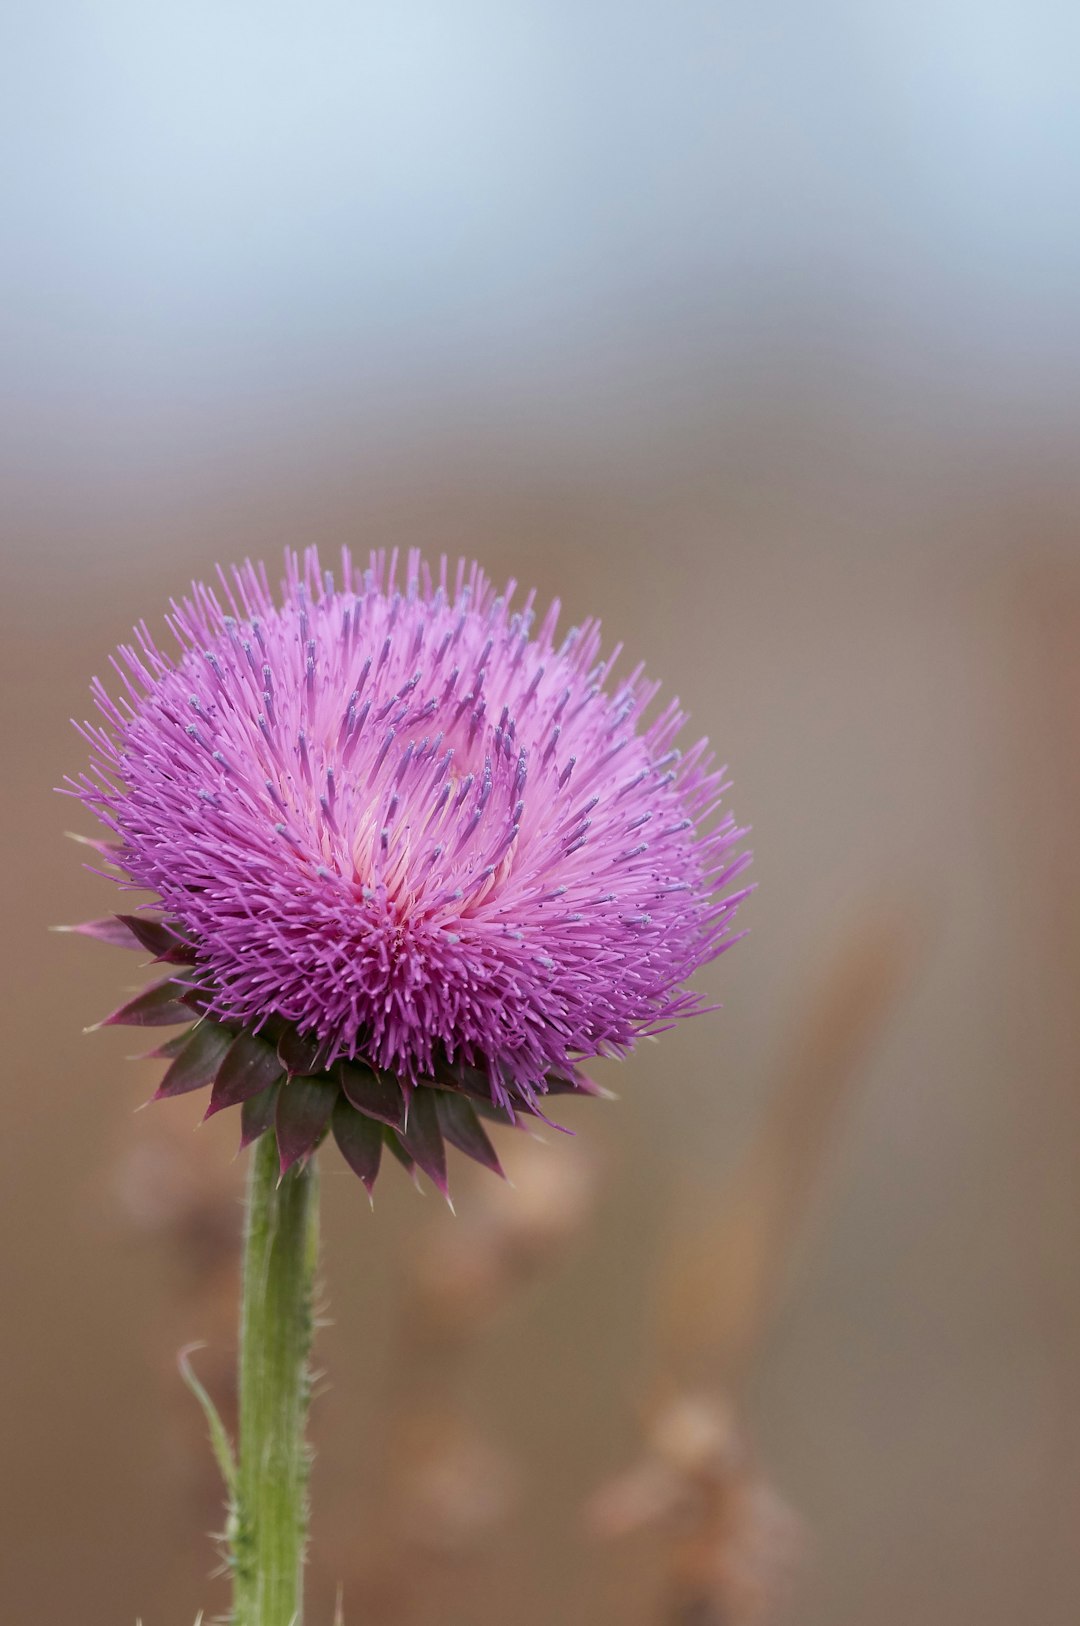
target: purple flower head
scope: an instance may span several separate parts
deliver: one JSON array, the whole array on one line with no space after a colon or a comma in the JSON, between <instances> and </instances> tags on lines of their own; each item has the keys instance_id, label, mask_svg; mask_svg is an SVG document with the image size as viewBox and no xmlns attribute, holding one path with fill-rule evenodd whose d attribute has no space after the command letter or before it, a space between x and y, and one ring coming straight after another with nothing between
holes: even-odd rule
<instances>
[{"instance_id":1,"label":"purple flower head","mask_svg":"<svg viewBox=\"0 0 1080 1626\"><path fill-rule=\"evenodd\" d=\"M279 601L261 564L220 573L220 588L197 584L167 619L181 653L163 655L143 625L113 663L126 693L115 702L98 680L92 687L105 724L83 728L94 750L93 772L69 784L112 833L102 848L128 885L159 897L160 917L136 914L88 930L142 944L174 968L170 978L116 1014L115 1020L161 1023L199 1018L191 1033L163 1048L173 1061L159 1095L214 1084L210 1107L244 1103L246 1139L275 1124L284 1164L309 1154L331 1124L343 1151L370 1186L382 1144L445 1182L444 1138L495 1164L476 1111L511 1120L552 1092L595 1091L578 1067L587 1058L620 1052L702 1006L684 981L728 945L739 893L724 892L749 860L731 816L715 817L725 784L703 740L683 754L674 745L684 719L676 701L645 720L658 688L638 669L616 680L593 621L556 638L557 604L536 625L532 594L513 609L514 583L498 594L475 564L432 571L412 552L399 581L397 555L374 554L363 571L344 553L339 585L312 551L288 557Z\"/></svg>"}]
</instances>

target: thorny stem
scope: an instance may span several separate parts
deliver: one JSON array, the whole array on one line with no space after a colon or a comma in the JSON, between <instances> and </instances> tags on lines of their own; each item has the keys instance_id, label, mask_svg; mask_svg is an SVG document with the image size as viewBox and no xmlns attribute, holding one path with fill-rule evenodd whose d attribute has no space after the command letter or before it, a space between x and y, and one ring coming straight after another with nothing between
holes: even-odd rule
<instances>
[{"instance_id":1,"label":"thorny stem","mask_svg":"<svg viewBox=\"0 0 1080 1626\"><path fill-rule=\"evenodd\" d=\"M244 1247L239 1366L239 1442L236 1494L231 1533L234 1586L233 1626L302 1626L302 1582L307 1532L309 1455L304 1435L310 1388L308 1360L312 1336L312 1294L317 1251L317 1178L313 1163L296 1167L280 1178L275 1134L267 1132L254 1146L249 1173Z\"/></svg>"}]
</instances>

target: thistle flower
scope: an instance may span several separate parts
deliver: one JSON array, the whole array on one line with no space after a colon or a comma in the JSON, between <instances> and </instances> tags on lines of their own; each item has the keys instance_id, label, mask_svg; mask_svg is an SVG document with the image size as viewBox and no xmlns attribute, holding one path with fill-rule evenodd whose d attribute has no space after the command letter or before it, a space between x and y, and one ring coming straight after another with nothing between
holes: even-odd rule
<instances>
[{"instance_id":1,"label":"thistle flower","mask_svg":"<svg viewBox=\"0 0 1080 1626\"><path fill-rule=\"evenodd\" d=\"M674 743L685 719L675 700L646 722L657 688L638 668L618 682L591 620L556 642L557 602L534 628L533 594L513 611L514 583L499 595L475 564L432 571L412 552L399 585L397 555L374 554L363 571L343 553L340 586L312 550L288 557L279 601L261 564L219 573L219 588L197 583L166 619L181 653L162 654L143 623L112 663L126 693L115 701L97 679L92 690L105 723L81 728L93 751L92 771L67 784L111 832L98 846L127 887L157 894L160 913L132 912L77 928L102 939L146 948L170 974L105 1020L142 1025L193 1024L154 1053L170 1060L159 1098L212 1086L208 1113L239 1104L244 1144L273 1129L283 1170L307 1158L329 1131L370 1191L384 1147L446 1189L445 1141L496 1170L499 1162L481 1120L543 1114L548 1095L598 1093L580 1063L629 1051L637 1040L703 1008L685 979L733 942L731 923L741 892L727 890L749 860L731 815L716 816L725 783L703 740L682 755Z\"/></svg>"}]
</instances>

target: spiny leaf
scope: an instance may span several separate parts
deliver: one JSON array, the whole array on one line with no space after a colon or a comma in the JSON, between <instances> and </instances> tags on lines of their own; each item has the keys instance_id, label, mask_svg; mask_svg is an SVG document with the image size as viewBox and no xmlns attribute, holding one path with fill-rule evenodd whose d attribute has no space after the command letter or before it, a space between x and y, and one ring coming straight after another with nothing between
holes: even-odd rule
<instances>
[{"instance_id":1,"label":"spiny leaf","mask_svg":"<svg viewBox=\"0 0 1080 1626\"><path fill-rule=\"evenodd\" d=\"M191 1008L184 1001L188 991L186 985L169 980L150 987L102 1020L95 1028L112 1025L167 1026L191 1022Z\"/></svg>"},{"instance_id":2,"label":"spiny leaf","mask_svg":"<svg viewBox=\"0 0 1080 1626\"><path fill-rule=\"evenodd\" d=\"M171 1036L167 1040L136 1058L141 1060L160 1059L174 1060L184 1048L191 1037L192 1029L183 1032Z\"/></svg>"},{"instance_id":3,"label":"spiny leaf","mask_svg":"<svg viewBox=\"0 0 1080 1626\"><path fill-rule=\"evenodd\" d=\"M435 1093L435 1108L440 1129L444 1138L469 1157L498 1174L503 1174L495 1149L482 1126L472 1105L463 1095L450 1091L440 1091Z\"/></svg>"},{"instance_id":4,"label":"spiny leaf","mask_svg":"<svg viewBox=\"0 0 1080 1626\"><path fill-rule=\"evenodd\" d=\"M492 1083L488 1072L480 1068L467 1064L459 1058L452 1064L444 1058L436 1062L435 1071L436 1081L444 1086L463 1090L475 1097L489 1102L493 1101Z\"/></svg>"},{"instance_id":5,"label":"spiny leaf","mask_svg":"<svg viewBox=\"0 0 1080 1626\"><path fill-rule=\"evenodd\" d=\"M348 1099L357 1110L393 1128L399 1128L403 1123L405 1115L405 1102L403 1093L397 1081L358 1062L343 1063L338 1066L338 1075Z\"/></svg>"},{"instance_id":6,"label":"spiny leaf","mask_svg":"<svg viewBox=\"0 0 1080 1626\"><path fill-rule=\"evenodd\" d=\"M502 1107L485 1100L474 1098L473 1105L476 1113L489 1121L509 1127L518 1127L518 1111L531 1115L530 1110L526 1104L515 1101L514 1108Z\"/></svg>"},{"instance_id":7,"label":"spiny leaf","mask_svg":"<svg viewBox=\"0 0 1080 1626\"><path fill-rule=\"evenodd\" d=\"M124 844L118 841L114 841L104 838L89 837L74 831L65 831L67 838L92 849L111 862L115 862L124 849Z\"/></svg>"},{"instance_id":8,"label":"spiny leaf","mask_svg":"<svg viewBox=\"0 0 1080 1626\"><path fill-rule=\"evenodd\" d=\"M281 1172L285 1173L296 1163L309 1157L316 1148L328 1128L335 1101L340 1093L335 1083L297 1076L287 1081L278 1092L275 1121Z\"/></svg>"},{"instance_id":9,"label":"spiny leaf","mask_svg":"<svg viewBox=\"0 0 1080 1626\"><path fill-rule=\"evenodd\" d=\"M383 1130L377 1122L353 1108L343 1095L339 1095L333 1109L332 1127L335 1140L345 1160L362 1181L370 1196L378 1175L383 1141Z\"/></svg>"},{"instance_id":10,"label":"spiny leaf","mask_svg":"<svg viewBox=\"0 0 1080 1626\"><path fill-rule=\"evenodd\" d=\"M277 1040L277 1053L283 1067L290 1077L315 1075L325 1070L329 1050L312 1035L301 1034L291 1027L286 1027Z\"/></svg>"},{"instance_id":11,"label":"spiny leaf","mask_svg":"<svg viewBox=\"0 0 1080 1626\"><path fill-rule=\"evenodd\" d=\"M234 1106L260 1094L282 1076L282 1068L274 1049L264 1041L247 1032L242 1032L233 1038L218 1071L206 1117L208 1118L226 1107Z\"/></svg>"},{"instance_id":12,"label":"spiny leaf","mask_svg":"<svg viewBox=\"0 0 1080 1626\"><path fill-rule=\"evenodd\" d=\"M233 1034L209 1021L202 1021L186 1038L186 1042L167 1071L155 1095L155 1100L185 1094L205 1087L213 1083L234 1038Z\"/></svg>"},{"instance_id":13,"label":"spiny leaf","mask_svg":"<svg viewBox=\"0 0 1080 1626\"><path fill-rule=\"evenodd\" d=\"M205 1345L199 1342L185 1347L178 1355L178 1366L184 1382L200 1404L208 1424L212 1447L230 1499L235 1502L237 1487L237 1471L234 1451L226 1428L212 1399L196 1375L190 1361L190 1356Z\"/></svg>"},{"instance_id":14,"label":"spiny leaf","mask_svg":"<svg viewBox=\"0 0 1080 1626\"><path fill-rule=\"evenodd\" d=\"M448 1190L445 1147L440 1129L435 1103L436 1092L420 1086L413 1091L409 1104L407 1127L399 1132L402 1144L418 1165L432 1180L444 1197Z\"/></svg>"},{"instance_id":15,"label":"spiny leaf","mask_svg":"<svg viewBox=\"0 0 1080 1626\"><path fill-rule=\"evenodd\" d=\"M140 945L153 954L156 960L164 963L193 964L196 958L194 947L179 936L159 918L132 914L114 917L125 926Z\"/></svg>"},{"instance_id":16,"label":"spiny leaf","mask_svg":"<svg viewBox=\"0 0 1080 1626\"><path fill-rule=\"evenodd\" d=\"M610 1092L597 1084L574 1066L569 1065L564 1069L555 1069L548 1072L545 1079L546 1093L554 1095L572 1093L601 1098L610 1098Z\"/></svg>"},{"instance_id":17,"label":"spiny leaf","mask_svg":"<svg viewBox=\"0 0 1080 1626\"><path fill-rule=\"evenodd\" d=\"M277 1094L283 1086L280 1081L266 1088L261 1094L246 1099L241 1105L241 1138L240 1149L243 1150L264 1134L275 1121Z\"/></svg>"},{"instance_id":18,"label":"spiny leaf","mask_svg":"<svg viewBox=\"0 0 1080 1626\"><path fill-rule=\"evenodd\" d=\"M123 917L111 916L105 918L74 924L51 927L54 932L77 934L114 946L134 950L140 948L140 942L125 924Z\"/></svg>"},{"instance_id":19,"label":"spiny leaf","mask_svg":"<svg viewBox=\"0 0 1080 1626\"><path fill-rule=\"evenodd\" d=\"M398 1133L387 1127L382 1130L384 1142L391 1152L415 1181L416 1177L415 1172L416 1166L415 1161L402 1144Z\"/></svg>"}]
</instances>

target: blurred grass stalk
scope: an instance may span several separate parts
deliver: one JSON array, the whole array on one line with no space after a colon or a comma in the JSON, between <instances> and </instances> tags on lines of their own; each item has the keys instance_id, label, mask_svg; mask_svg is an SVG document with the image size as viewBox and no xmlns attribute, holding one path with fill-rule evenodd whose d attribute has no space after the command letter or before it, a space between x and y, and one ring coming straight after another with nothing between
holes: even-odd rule
<instances>
[{"instance_id":1,"label":"blurred grass stalk","mask_svg":"<svg viewBox=\"0 0 1080 1626\"><path fill-rule=\"evenodd\" d=\"M854 1083L909 974L919 933L911 911L883 906L851 923L826 969L805 1016L791 1034L763 1123L720 1198L699 1192L681 1214L656 1295L655 1393L645 1421L645 1449L641 1462L601 1487L586 1507L587 1526L599 1537L611 1538L654 1529L664 1542L666 1580L663 1619L672 1626L760 1626L773 1612L779 1582L794 1549L795 1522L768 1488L744 1439L735 1398L773 1322L812 1190Z\"/></svg>"},{"instance_id":2,"label":"blurred grass stalk","mask_svg":"<svg viewBox=\"0 0 1080 1626\"><path fill-rule=\"evenodd\" d=\"M517 1476L507 1456L483 1436L464 1410L461 1391L469 1360L494 1317L540 1276L556 1267L588 1218L596 1186L592 1164L576 1143L559 1145L557 1152L538 1135L520 1134L501 1146L508 1182L476 1182L456 1219L440 1214L418 1247L413 1244L405 1272L377 1483L378 1501L369 1518L375 1552L348 1592L361 1598L360 1618L371 1624L445 1620L453 1581L461 1586L484 1538L505 1519L515 1499Z\"/></svg>"}]
</instances>

